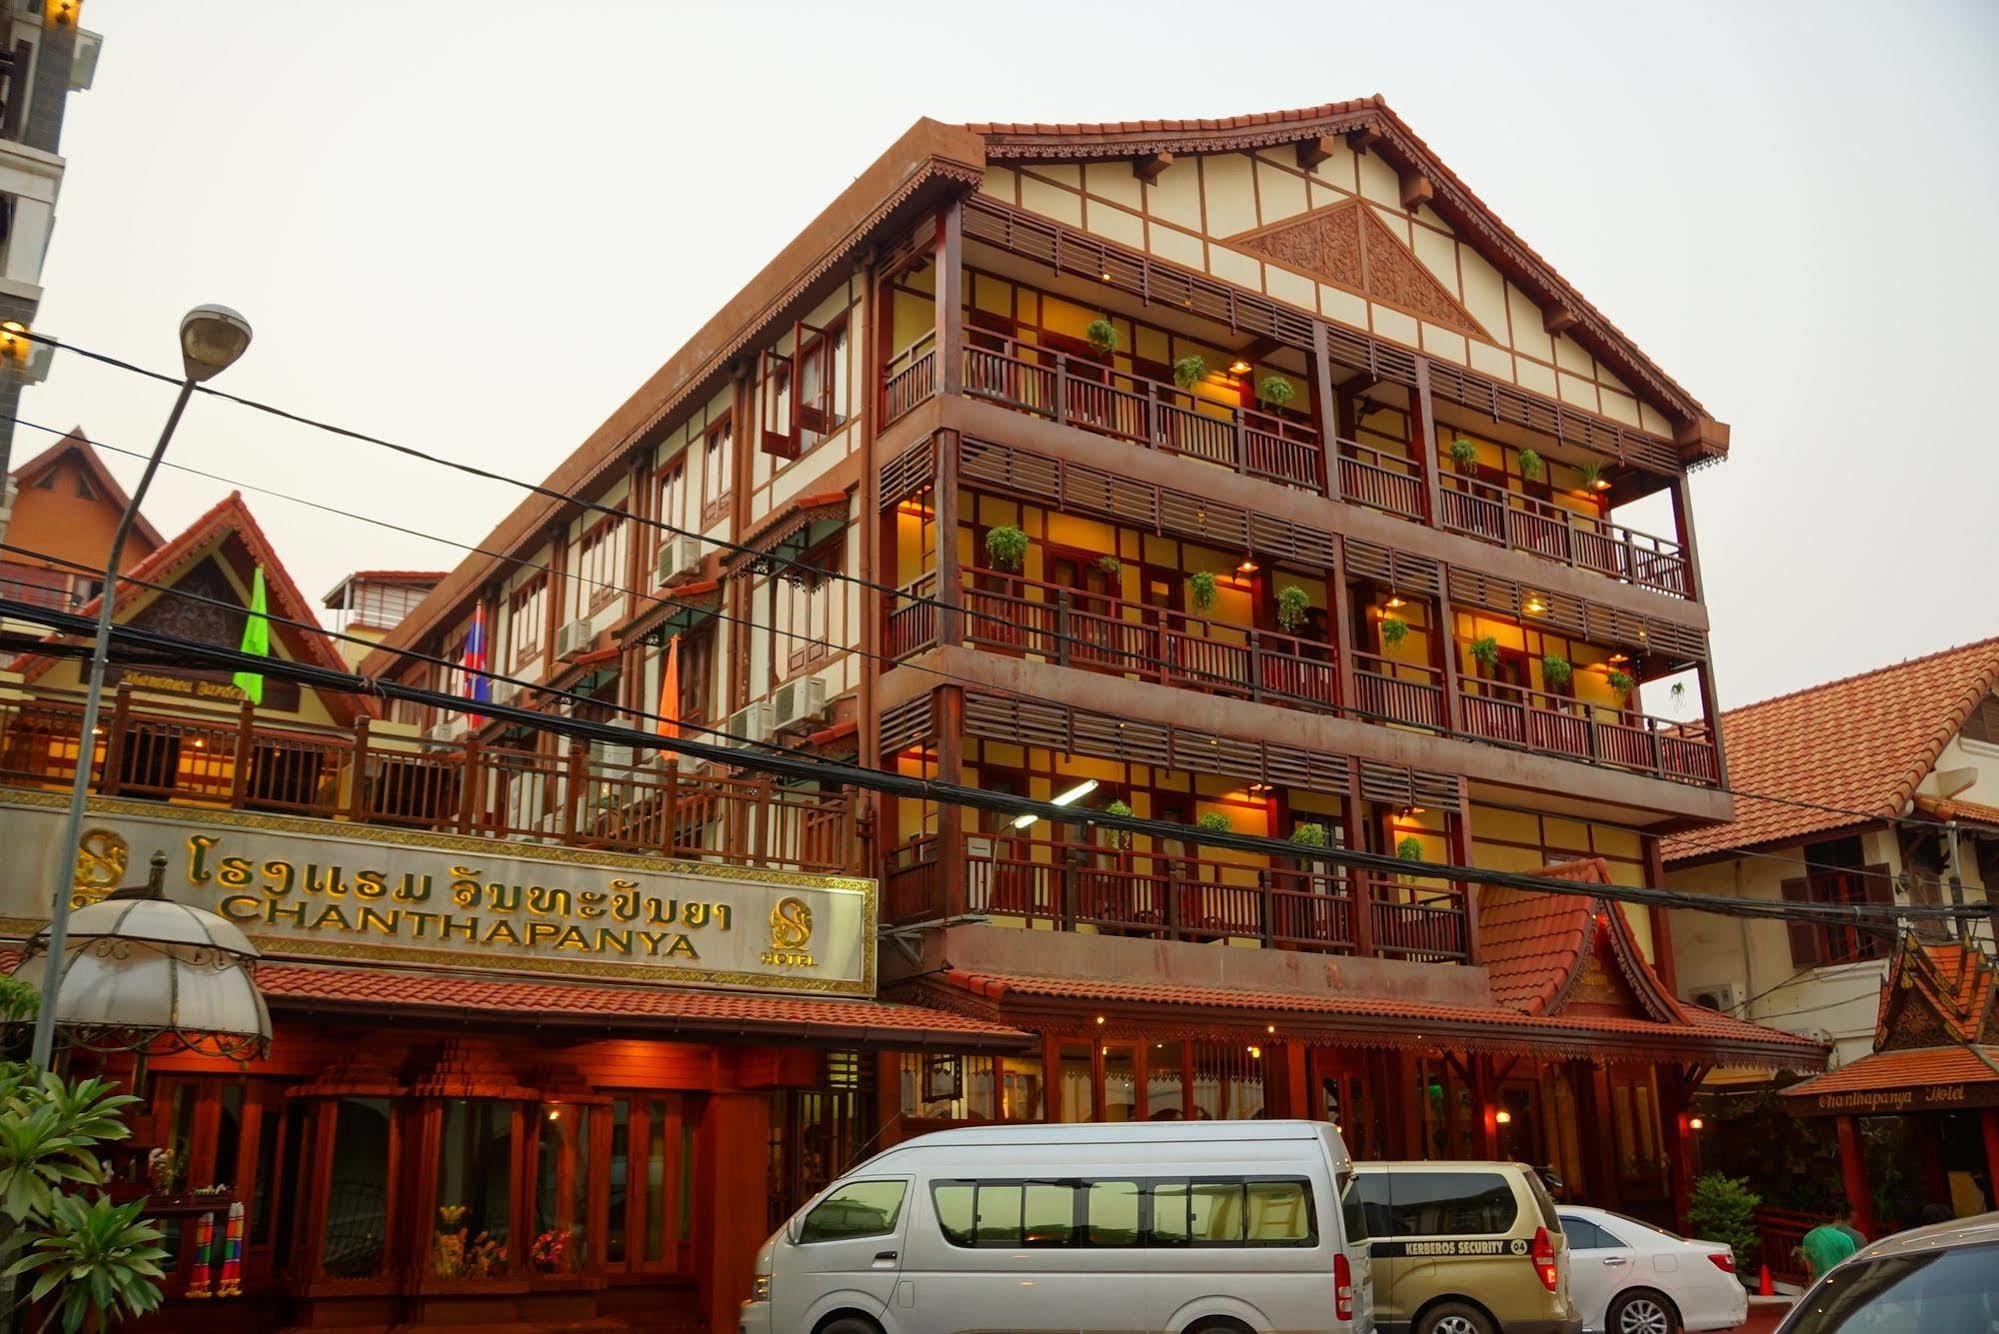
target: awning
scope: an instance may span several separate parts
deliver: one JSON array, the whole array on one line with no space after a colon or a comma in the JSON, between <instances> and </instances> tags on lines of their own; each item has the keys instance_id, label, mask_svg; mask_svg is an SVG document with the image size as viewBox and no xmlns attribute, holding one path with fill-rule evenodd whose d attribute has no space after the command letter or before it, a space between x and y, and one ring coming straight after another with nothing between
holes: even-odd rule
<instances>
[{"instance_id":1,"label":"awning","mask_svg":"<svg viewBox=\"0 0 1999 1334\"><path fill-rule=\"evenodd\" d=\"M796 496L751 531L723 561L724 570L730 579L767 571L772 560L793 560L812 548L848 519L849 499L845 490Z\"/></svg>"},{"instance_id":2,"label":"awning","mask_svg":"<svg viewBox=\"0 0 1999 1334\"><path fill-rule=\"evenodd\" d=\"M1814 1116L1946 1111L1970 1107L1999 1106L1999 1047L1975 1044L1879 1051L1782 1091L1794 1116Z\"/></svg>"},{"instance_id":3,"label":"awning","mask_svg":"<svg viewBox=\"0 0 1999 1334\"><path fill-rule=\"evenodd\" d=\"M1024 1049L1031 1036L1002 1023L905 1004L844 998L705 991L669 986L638 987L488 978L420 971L266 964L257 969L257 983L274 1013L441 1022L621 1033L627 1035L835 1042L886 1048L947 1048L954 1051Z\"/></svg>"},{"instance_id":4,"label":"awning","mask_svg":"<svg viewBox=\"0 0 1999 1334\"><path fill-rule=\"evenodd\" d=\"M640 640L659 648L669 639L711 619L721 610L723 599L720 582L711 579L686 582L665 588L654 602L647 606L626 625L614 631L614 637L620 644L629 645Z\"/></svg>"}]
</instances>

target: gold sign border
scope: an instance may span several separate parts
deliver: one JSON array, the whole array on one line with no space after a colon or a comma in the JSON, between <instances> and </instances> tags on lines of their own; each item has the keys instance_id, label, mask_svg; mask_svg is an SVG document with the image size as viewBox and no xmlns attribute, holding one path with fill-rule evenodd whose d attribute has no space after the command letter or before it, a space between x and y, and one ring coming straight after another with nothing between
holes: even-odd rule
<instances>
[{"instance_id":1,"label":"gold sign border","mask_svg":"<svg viewBox=\"0 0 1999 1334\"><path fill-rule=\"evenodd\" d=\"M641 986L667 985L635 975L649 969L671 973L671 981L746 990L874 997L877 984L878 885L874 879L716 864L586 849L534 847L535 853L526 856L506 839L394 829L301 817L219 810L92 795L88 801L88 812L168 824L181 820L198 825L312 835L433 851L453 851L589 867L684 875L715 880L802 887L862 896L863 968L859 981L778 973L750 973L560 959L496 959L488 963L462 953L392 946L379 947L252 934L252 941L271 950L274 964L294 955L350 961L387 961L440 966L456 972L500 973L510 980L530 982L543 973L621 980ZM14 790L0 794L0 808L67 809L68 794ZM47 924L32 918L0 918L0 930L27 936Z\"/></svg>"}]
</instances>

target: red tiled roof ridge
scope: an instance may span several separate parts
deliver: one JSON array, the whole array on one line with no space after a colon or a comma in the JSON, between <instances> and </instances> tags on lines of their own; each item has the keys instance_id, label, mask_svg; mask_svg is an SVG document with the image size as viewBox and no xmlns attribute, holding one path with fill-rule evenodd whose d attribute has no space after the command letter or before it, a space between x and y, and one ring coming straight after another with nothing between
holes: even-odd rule
<instances>
[{"instance_id":1,"label":"red tiled roof ridge","mask_svg":"<svg viewBox=\"0 0 1999 1334\"><path fill-rule=\"evenodd\" d=\"M1386 109L1387 105L1380 92L1362 98L1327 103L1312 107L1233 115L1217 118L1173 119L1088 123L1030 123L1012 122L968 123L963 128L984 135L1037 134L1103 134L1212 132L1318 119L1370 106Z\"/></svg>"},{"instance_id":2,"label":"red tiled roof ridge","mask_svg":"<svg viewBox=\"0 0 1999 1334\"><path fill-rule=\"evenodd\" d=\"M1845 676L1833 678L1723 710L1721 715L1724 720L1822 691L1855 683L1868 678L1923 665L1954 654L1985 648L1999 649L1999 635L1943 647L1923 654L1851 673Z\"/></svg>"},{"instance_id":3,"label":"red tiled roof ridge","mask_svg":"<svg viewBox=\"0 0 1999 1334\"><path fill-rule=\"evenodd\" d=\"M42 451L14 469L11 475L18 487L25 488L67 454L74 452L83 460L84 466L104 492L104 497L121 510L129 503L129 494L109 470L101 455L79 424ZM144 541L157 549L165 539L150 520L141 512L135 518L133 532Z\"/></svg>"},{"instance_id":4,"label":"red tiled roof ridge","mask_svg":"<svg viewBox=\"0 0 1999 1334\"><path fill-rule=\"evenodd\" d=\"M1936 819L1955 820L1999 826L1999 805L1995 805L1919 794L1913 799L1918 810Z\"/></svg>"}]
</instances>

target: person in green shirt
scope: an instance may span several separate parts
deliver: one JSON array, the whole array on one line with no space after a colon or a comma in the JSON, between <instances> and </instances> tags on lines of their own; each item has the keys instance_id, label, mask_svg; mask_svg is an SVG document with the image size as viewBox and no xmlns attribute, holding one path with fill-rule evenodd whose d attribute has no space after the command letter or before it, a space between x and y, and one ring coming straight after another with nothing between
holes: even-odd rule
<instances>
[{"instance_id":1,"label":"person in green shirt","mask_svg":"<svg viewBox=\"0 0 1999 1334\"><path fill-rule=\"evenodd\" d=\"M1844 1199L1837 1199L1831 1207L1828 1221L1813 1229L1804 1236L1799 1247L1807 1268L1809 1279L1815 1281L1859 1249L1858 1233L1850 1227L1851 1209Z\"/></svg>"}]
</instances>

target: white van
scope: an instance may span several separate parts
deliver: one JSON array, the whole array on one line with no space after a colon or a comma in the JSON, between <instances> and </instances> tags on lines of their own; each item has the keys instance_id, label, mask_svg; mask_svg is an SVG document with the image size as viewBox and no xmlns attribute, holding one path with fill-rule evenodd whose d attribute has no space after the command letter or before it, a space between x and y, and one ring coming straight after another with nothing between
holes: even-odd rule
<instances>
[{"instance_id":1,"label":"white van","mask_svg":"<svg viewBox=\"0 0 1999 1334\"><path fill-rule=\"evenodd\" d=\"M1306 1121L1173 1122L998 1126L945 1131L908 1141L866 1161L810 1201L759 1251L751 1299L740 1306L739 1334L967 1334L972 1331L1157 1331L1166 1334L1261 1334L1264 1330L1364 1334L1372 1328L1370 1263L1351 1159L1334 1126Z\"/></svg>"}]
</instances>

